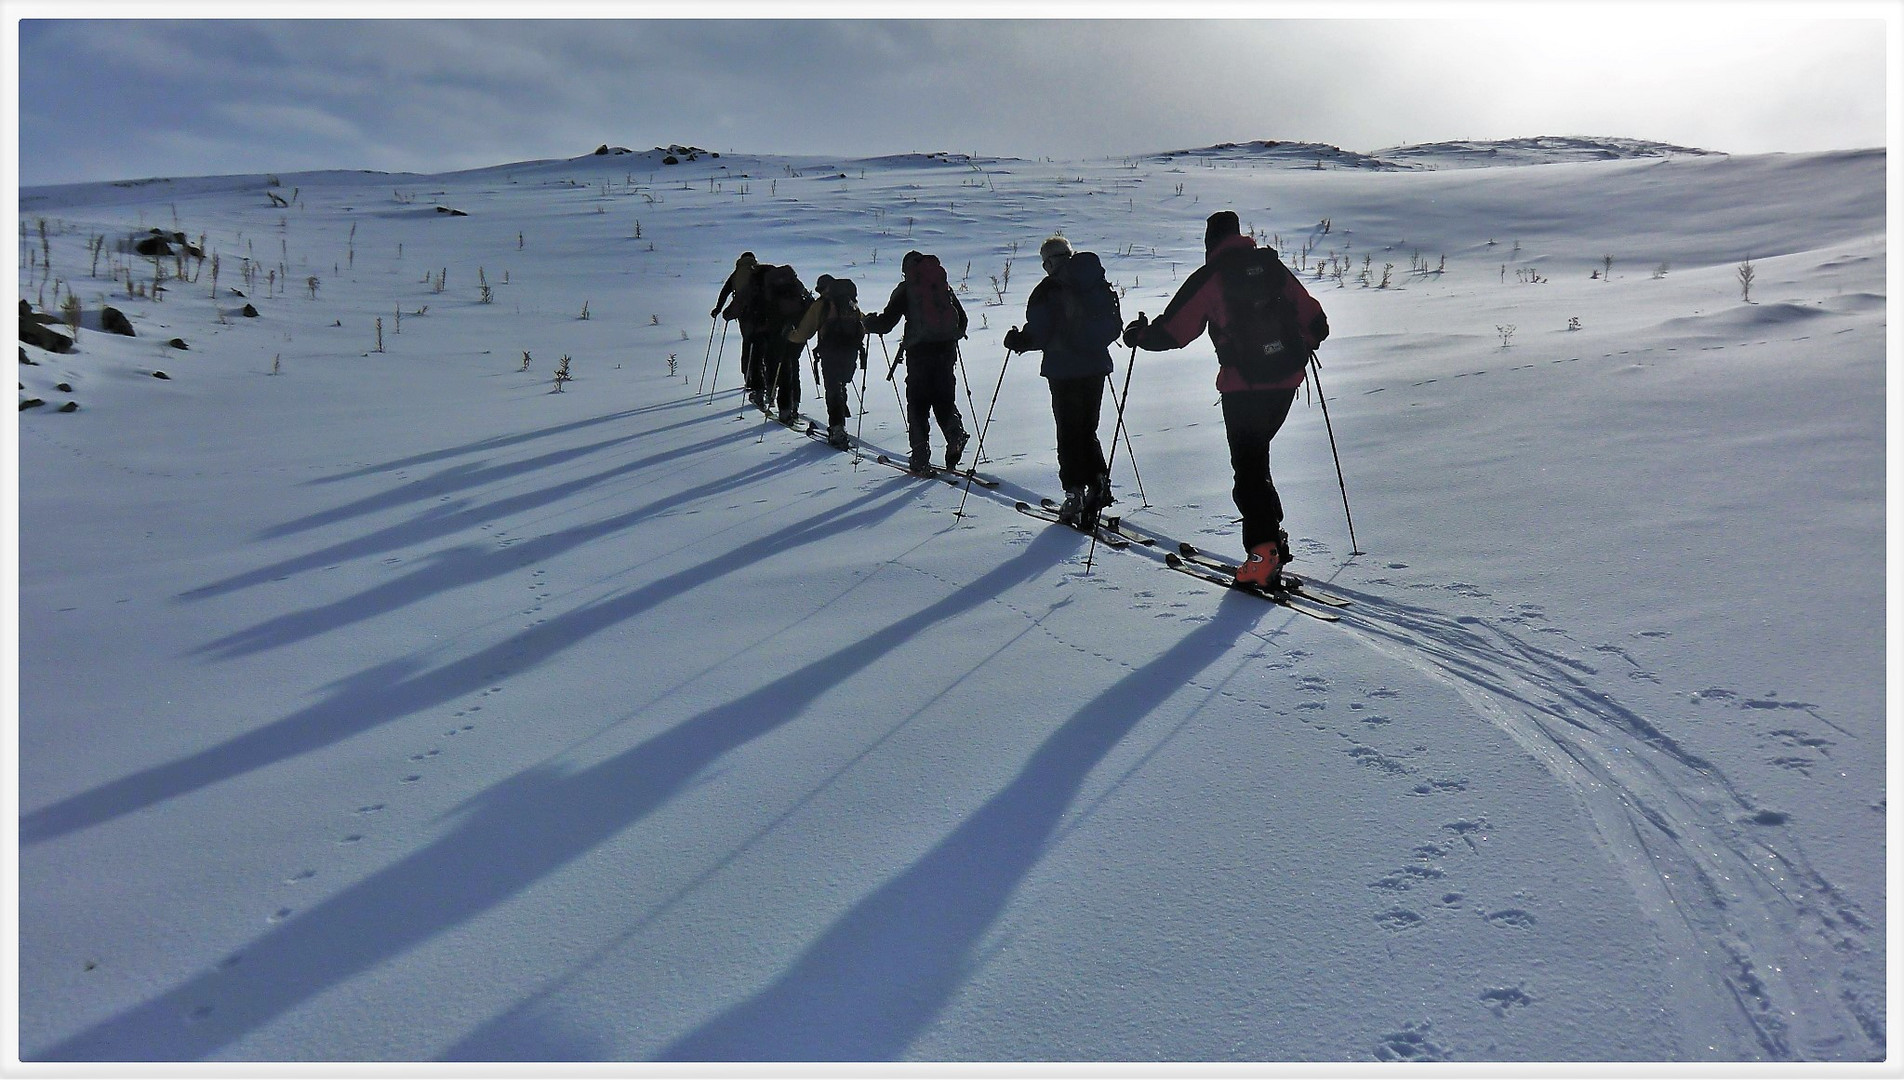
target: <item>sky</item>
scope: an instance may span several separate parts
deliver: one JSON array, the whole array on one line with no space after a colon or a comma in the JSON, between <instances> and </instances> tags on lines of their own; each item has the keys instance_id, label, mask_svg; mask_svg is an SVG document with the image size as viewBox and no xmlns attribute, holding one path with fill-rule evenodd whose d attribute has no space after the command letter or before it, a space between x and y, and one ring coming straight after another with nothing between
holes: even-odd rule
<instances>
[{"instance_id":1,"label":"sky","mask_svg":"<svg viewBox=\"0 0 1904 1080\"><path fill-rule=\"evenodd\" d=\"M724 152L855 156L934 151L1072 159L1119 157L1254 139L1322 142L1362 153L1409 143L1563 135L1637 138L1739 154L1887 146L1886 104L1904 5L1894 0L1821 4L1729 3L1200 4L966 3L935 7L962 18L891 20L894 4L770 5L696 2L536 6L560 19L430 17L519 15L523 5L409 3L271 7L298 17L256 21L252 4L141 5L1 0L16 76L6 81L18 113L18 185L339 168L428 173L585 154L604 144L640 150L679 142Z\"/></svg>"}]
</instances>

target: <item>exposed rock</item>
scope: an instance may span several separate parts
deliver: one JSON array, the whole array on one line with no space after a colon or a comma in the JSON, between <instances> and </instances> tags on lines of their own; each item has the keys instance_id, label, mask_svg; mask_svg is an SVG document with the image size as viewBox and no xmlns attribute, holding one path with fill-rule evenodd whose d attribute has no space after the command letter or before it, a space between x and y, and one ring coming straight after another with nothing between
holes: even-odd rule
<instances>
[{"instance_id":1,"label":"exposed rock","mask_svg":"<svg viewBox=\"0 0 1904 1080\"><path fill-rule=\"evenodd\" d=\"M461 217L468 216L465 212L439 205L435 209L438 214Z\"/></svg>"},{"instance_id":2,"label":"exposed rock","mask_svg":"<svg viewBox=\"0 0 1904 1080\"><path fill-rule=\"evenodd\" d=\"M20 411L45 405L43 399L33 398L28 398L21 401L19 405Z\"/></svg>"},{"instance_id":3,"label":"exposed rock","mask_svg":"<svg viewBox=\"0 0 1904 1080\"><path fill-rule=\"evenodd\" d=\"M175 337L167 343L170 347L183 351L188 350L190 347L183 339Z\"/></svg>"},{"instance_id":4,"label":"exposed rock","mask_svg":"<svg viewBox=\"0 0 1904 1080\"><path fill-rule=\"evenodd\" d=\"M64 335L50 329L48 325L37 319L23 316L19 323L19 340L23 342L51 352L60 353L68 353L73 351L73 341Z\"/></svg>"},{"instance_id":5,"label":"exposed rock","mask_svg":"<svg viewBox=\"0 0 1904 1080\"><path fill-rule=\"evenodd\" d=\"M132 326L127 316L117 308L106 306L101 312L101 326L104 331L130 337L136 335Z\"/></svg>"},{"instance_id":6,"label":"exposed rock","mask_svg":"<svg viewBox=\"0 0 1904 1080\"><path fill-rule=\"evenodd\" d=\"M73 392L72 386L68 383L62 382L57 384L55 388L62 393L69 393Z\"/></svg>"},{"instance_id":7,"label":"exposed rock","mask_svg":"<svg viewBox=\"0 0 1904 1080\"><path fill-rule=\"evenodd\" d=\"M57 411L61 413L69 413L76 412L79 407L76 402L69 401L58 409Z\"/></svg>"},{"instance_id":8,"label":"exposed rock","mask_svg":"<svg viewBox=\"0 0 1904 1080\"><path fill-rule=\"evenodd\" d=\"M248 318L255 318L259 317L259 313L252 304L247 303L241 311L242 316Z\"/></svg>"},{"instance_id":9,"label":"exposed rock","mask_svg":"<svg viewBox=\"0 0 1904 1080\"><path fill-rule=\"evenodd\" d=\"M152 377L163 380L170 380L171 376L162 370L152 372Z\"/></svg>"},{"instance_id":10,"label":"exposed rock","mask_svg":"<svg viewBox=\"0 0 1904 1080\"><path fill-rule=\"evenodd\" d=\"M38 362L29 357L24 347L22 345L19 349L19 359L21 364L32 366L37 366Z\"/></svg>"}]
</instances>

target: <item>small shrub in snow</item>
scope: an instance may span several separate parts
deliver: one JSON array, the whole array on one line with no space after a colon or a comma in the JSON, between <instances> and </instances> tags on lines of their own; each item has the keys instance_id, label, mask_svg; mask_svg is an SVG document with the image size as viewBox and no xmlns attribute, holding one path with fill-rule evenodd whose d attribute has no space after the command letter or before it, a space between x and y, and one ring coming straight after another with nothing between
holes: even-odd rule
<instances>
[{"instance_id":1,"label":"small shrub in snow","mask_svg":"<svg viewBox=\"0 0 1904 1080\"><path fill-rule=\"evenodd\" d=\"M1497 325L1496 329L1501 341L1501 347L1504 349L1510 346L1512 337L1517 327L1511 324L1505 325Z\"/></svg>"},{"instance_id":2,"label":"small shrub in snow","mask_svg":"<svg viewBox=\"0 0 1904 1080\"><path fill-rule=\"evenodd\" d=\"M1750 304L1750 290L1756 275L1754 265L1749 257L1737 267L1737 276L1741 285L1743 302Z\"/></svg>"},{"instance_id":3,"label":"small shrub in snow","mask_svg":"<svg viewBox=\"0 0 1904 1080\"><path fill-rule=\"evenodd\" d=\"M559 360L554 376L554 393L560 393L564 391L564 384L571 379L570 368L571 358L565 354Z\"/></svg>"}]
</instances>

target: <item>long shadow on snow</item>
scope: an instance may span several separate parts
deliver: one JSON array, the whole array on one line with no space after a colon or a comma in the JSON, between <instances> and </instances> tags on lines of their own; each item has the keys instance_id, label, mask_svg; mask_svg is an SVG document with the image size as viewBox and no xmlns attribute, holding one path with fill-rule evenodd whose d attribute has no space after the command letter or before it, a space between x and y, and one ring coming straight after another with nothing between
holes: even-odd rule
<instances>
[{"instance_id":1,"label":"long shadow on snow","mask_svg":"<svg viewBox=\"0 0 1904 1080\"><path fill-rule=\"evenodd\" d=\"M320 607L279 616L226 636L194 650L194 654L230 659L284 646L395 611L433 595L492 579L613 535L681 506L741 485L765 480L800 464L796 459L781 457L762 462L733 477L726 477L677 493L619 515L534 538L499 551L492 545L465 544L432 554L423 567L397 579Z\"/></svg>"},{"instance_id":2,"label":"long shadow on snow","mask_svg":"<svg viewBox=\"0 0 1904 1080\"><path fill-rule=\"evenodd\" d=\"M428 542L484 523L547 506L589 489L669 461L733 444L732 434L725 434L635 459L597 473L560 484L535 487L523 493L472 507L465 503L450 507L433 507L410 520L180 593L179 600L195 601L270 582L292 574L325 568L346 561L373 556ZM499 477L492 476L483 483L494 483Z\"/></svg>"},{"instance_id":3,"label":"long shadow on snow","mask_svg":"<svg viewBox=\"0 0 1904 1080\"><path fill-rule=\"evenodd\" d=\"M338 742L493 684L499 674L536 667L576 644L631 617L713 581L741 566L852 530L872 526L918 496L919 488L886 488L726 551L667 577L552 618L466 658L427 671L412 657L385 662L332 685L329 697L315 705L190 756L137 772L21 816L21 844L42 843Z\"/></svg>"},{"instance_id":4,"label":"long shadow on snow","mask_svg":"<svg viewBox=\"0 0 1904 1080\"><path fill-rule=\"evenodd\" d=\"M210 1055L332 987L487 912L621 833L669 801L721 757L782 726L818 697L924 631L1044 573L1076 549L1076 538L1052 532L1041 535L1016 556L954 593L728 703L707 710L606 761L571 773L555 765L538 766L495 786L465 805L461 819L442 839L309 910L243 949L243 963L205 974L42 1050L22 1055L27 1060L195 1060ZM492 681L496 665L521 663L508 646L534 648L528 635L413 682L411 692L352 689L332 712L345 716L390 700L389 714L412 711ZM559 643L569 643L655 603L644 588L570 616L571 625L552 631ZM802 526L801 543L863 524L862 518L892 511L904 498L860 514ZM1078 731L1081 746L1066 748L1060 756L1101 755L1102 736ZM1040 782L1064 782L1071 769L1052 760ZM1110 722L1122 731L1142 715L1121 706ZM324 1057L324 1046L312 1042L307 1048L313 1060ZM1029 791L1033 813L1049 798ZM1139 686L1129 690L1145 700L1159 692ZM781 546L790 538L781 534L758 544ZM697 581L717 571L690 572ZM730 565L725 556L705 566Z\"/></svg>"},{"instance_id":5,"label":"long shadow on snow","mask_svg":"<svg viewBox=\"0 0 1904 1080\"><path fill-rule=\"evenodd\" d=\"M342 473L309 481L308 485L321 485L357 479L470 454L493 452L538 439L550 437L606 423L612 423L653 412L669 410L702 403L695 399L687 399L643 406L510 436L495 436L460 446L430 451L378 465L367 466Z\"/></svg>"},{"instance_id":6,"label":"long shadow on snow","mask_svg":"<svg viewBox=\"0 0 1904 1080\"><path fill-rule=\"evenodd\" d=\"M658 1060L881 1061L900 1058L958 991L978 963L981 941L1046 851L1087 777L1128 733L1191 678L1223 656L1269 612L1254 599L1227 596L1214 616L1146 666L1138 668L1079 709L1038 747L1015 778L915 863L855 905L812 943L775 982L660 1051Z\"/></svg>"}]
</instances>

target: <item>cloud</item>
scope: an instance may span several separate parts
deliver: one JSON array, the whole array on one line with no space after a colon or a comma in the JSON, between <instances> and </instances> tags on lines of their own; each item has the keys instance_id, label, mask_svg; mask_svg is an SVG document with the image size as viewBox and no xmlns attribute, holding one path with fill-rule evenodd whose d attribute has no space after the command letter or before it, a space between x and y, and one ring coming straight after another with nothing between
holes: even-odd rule
<instances>
[{"instance_id":1,"label":"cloud","mask_svg":"<svg viewBox=\"0 0 1904 1080\"><path fill-rule=\"evenodd\" d=\"M219 168L261 172L323 167L439 171L585 153L604 142L640 148L680 141L744 152L838 156L934 150L1074 158L1123 155L1258 138L1323 141L1358 150L1446 139L1583 133L1653 138L1737 152L1881 145L1885 137L1885 23L1878 20L1764 18L1703 5L1595 5L1588 19L1579 5L1554 2L1486 19L1087 19L25 20L20 23L21 183L193 174L206 166L142 133L171 131L178 147L222 146Z\"/></svg>"}]
</instances>

